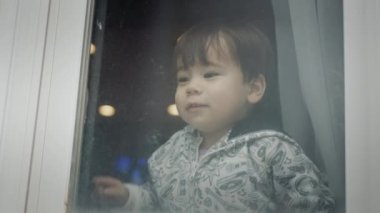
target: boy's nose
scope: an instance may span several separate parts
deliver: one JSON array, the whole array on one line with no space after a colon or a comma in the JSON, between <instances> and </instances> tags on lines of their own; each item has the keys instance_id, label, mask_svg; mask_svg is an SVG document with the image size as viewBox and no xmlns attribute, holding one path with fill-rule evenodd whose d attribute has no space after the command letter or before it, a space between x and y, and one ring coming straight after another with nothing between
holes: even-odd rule
<instances>
[{"instance_id":1,"label":"boy's nose","mask_svg":"<svg viewBox=\"0 0 380 213\"><path fill-rule=\"evenodd\" d=\"M186 89L186 93L187 95L191 95L200 94L201 93L201 89L199 84L195 81L191 81L187 87Z\"/></svg>"}]
</instances>

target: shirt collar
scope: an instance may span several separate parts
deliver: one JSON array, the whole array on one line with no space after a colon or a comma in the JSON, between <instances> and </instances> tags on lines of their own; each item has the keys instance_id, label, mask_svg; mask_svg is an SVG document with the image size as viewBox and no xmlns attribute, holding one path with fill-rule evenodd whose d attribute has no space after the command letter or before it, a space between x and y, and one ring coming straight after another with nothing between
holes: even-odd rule
<instances>
[{"instance_id":1,"label":"shirt collar","mask_svg":"<svg viewBox=\"0 0 380 213\"><path fill-rule=\"evenodd\" d=\"M184 128L185 132L191 135L194 139L193 141L198 145L202 142L203 138L201 136L199 131L190 125L189 125ZM218 142L211 147L212 149L217 148L219 148L230 143L229 137L231 133L232 130L229 130L224 136L220 138Z\"/></svg>"}]
</instances>

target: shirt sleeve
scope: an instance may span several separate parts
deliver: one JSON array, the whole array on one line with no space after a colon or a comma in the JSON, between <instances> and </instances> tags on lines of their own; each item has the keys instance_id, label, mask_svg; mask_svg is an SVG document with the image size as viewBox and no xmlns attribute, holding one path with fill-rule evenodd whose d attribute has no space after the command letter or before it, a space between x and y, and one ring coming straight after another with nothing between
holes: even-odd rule
<instances>
[{"instance_id":1,"label":"shirt sleeve","mask_svg":"<svg viewBox=\"0 0 380 213\"><path fill-rule=\"evenodd\" d=\"M311 160L306 156L299 145L293 141L289 141L279 138L269 138L270 144L267 148L266 153L266 159L270 166L273 178L273 184L276 201L280 204L281 208L285 209L289 212L331 212L334 206L334 200L325 180L321 173Z\"/></svg>"},{"instance_id":2,"label":"shirt sleeve","mask_svg":"<svg viewBox=\"0 0 380 213\"><path fill-rule=\"evenodd\" d=\"M129 184L125 184L125 187L127 187L129 191L129 197L127 202L123 208L129 212L155 212L160 210L157 200L157 197L152 187L151 186L151 182L147 182L142 185Z\"/></svg>"}]
</instances>

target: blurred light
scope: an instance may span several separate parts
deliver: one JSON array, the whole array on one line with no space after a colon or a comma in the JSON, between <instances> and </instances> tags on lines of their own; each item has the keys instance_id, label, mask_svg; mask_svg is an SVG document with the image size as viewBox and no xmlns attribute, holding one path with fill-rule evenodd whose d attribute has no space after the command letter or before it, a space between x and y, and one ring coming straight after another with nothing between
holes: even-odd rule
<instances>
[{"instance_id":1,"label":"blurred light","mask_svg":"<svg viewBox=\"0 0 380 213\"><path fill-rule=\"evenodd\" d=\"M99 106L98 110L99 114L106 117L110 117L114 115L116 110L115 109L113 106L109 105L102 105L100 106Z\"/></svg>"},{"instance_id":2,"label":"blurred light","mask_svg":"<svg viewBox=\"0 0 380 213\"><path fill-rule=\"evenodd\" d=\"M132 159L130 157L126 156L121 156L117 159L116 164L117 170L122 173L127 173L131 167L132 163Z\"/></svg>"},{"instance_id":3,"label":"blurred light","mask_svg":"<svg viewBox=\"0 0 380 213\"><path fill-rule=\"evenodd\" d=\"M90 48L90 54L92 55L96 53L96 46L95 45L91 43Z\"/></svg>"},{"instance_id":4,"label":"blurred light","mask_svg":"<svg viewBox=\"0 0 380 213\"><path fill-rule=\"evenodd\" d=\"M138 161L138 165L142 167L147 165L147 159L142 157L143 158L139 158Z\"/></svg>"},{"instance_id":5,"label":"blurred light","mask_svg":"<svg viewBox=\"0 0 380 213\"><path fill-rule=\"evenodd\" d=\"M175 116L179 116L179 114L177 108L175 104L171 104L173 105L169 105L167 108L167 112L169 113L169 115Z\"/></svg>"},{"instance_id":6,"label":"blurred light","mask_svg":"<svg viewBox=\"0 0 380 213\"><path fill-rule=\"evenodd\" d=\"M142 176L141 172L139 170L135 169L132 173L131 178L132 183L138 184L142 184L144 182Z\"/></svg>"}]
</instances>

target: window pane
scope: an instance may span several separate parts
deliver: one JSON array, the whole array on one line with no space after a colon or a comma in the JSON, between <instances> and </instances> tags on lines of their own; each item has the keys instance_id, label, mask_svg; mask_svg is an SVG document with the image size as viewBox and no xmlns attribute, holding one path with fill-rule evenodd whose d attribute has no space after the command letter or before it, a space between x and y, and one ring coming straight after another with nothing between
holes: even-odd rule
<instances>
[{"instance_id":1,"label":"window pane","mask_svg":"<svg viewBox=\"0 0 380 213\"><path fill-rule=\"evenodd\" d=\"M278 125L278 127L297 139L307 155L324 173L326 169L325 153L321 153L316 129L312 111L304 101L302 88L298 74L303 72L297 54L300 44L295 41L284 47L285 40L278 38L281 26L285 26L293 37L291 21L283 19L290 25L282 25L278 17L284 14L284 10L277 9L292 6L274 1L252 0L231 1L227 0L197 0L193 1L183 0L174 0L156 1L152 0L128 1L118 0L112 1L96 0L92 37L93 49L91 56L88 86L88 103L82 144L80 172L76 195L75 208L92 211L110 208L92 197L93 187L93 177L108 176L116 178L125 183L142 184L149 180L147 160L155 150L163 144L176 132L187 125L178 115L169 110L173 108L176 85L176 72L173 65L173 50L179 36L192 26L212 19L233 20L247 20L253 23L267 35L274 48L280 63L288 53L294 62L294 69L292 74L282 67L266 76L270 86L267 92L270 98L267 118ZM340 98L333 103L333 110L340 121L339 125L343 124L343 88L343 71L339 66L337 74L329 80L336 86L332 97ZM306 130L297 135L297 127L289 123L285 115L296 114ZM298 106L287 112L289 106L298 101L302 102L302 112ZM342 126L338 126L337 134L343 139L344 131ZM284 87L280 84L299 85L295 87ZM343 140L338 148L344 151ZM293 101L289 94L297 94ZM292 18L288 8L287 19ZM289 80L285 77L297 76ZM289 90L279 91L282 87ZM278 22L275 27L275 15ZM291 63L289 57L285 61ZM298 93L292 93L294 88ZM336 58L342 58L341 54Z\"/></svg>"}]
</instances>

